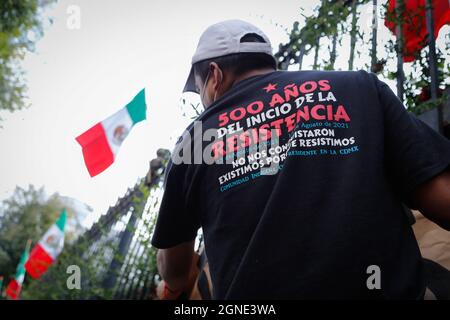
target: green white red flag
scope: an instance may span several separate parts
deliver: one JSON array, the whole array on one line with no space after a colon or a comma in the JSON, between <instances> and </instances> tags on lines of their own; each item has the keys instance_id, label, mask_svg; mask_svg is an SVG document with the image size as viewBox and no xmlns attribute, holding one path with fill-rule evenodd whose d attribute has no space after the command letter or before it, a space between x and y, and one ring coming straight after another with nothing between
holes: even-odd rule
<instances>
[{"instance_id":1,"label":"green white red flag","mask_svg":"<svg viewBox=\"0 0 450 320\"><path fill-rule=\"evenodd\" d=\"M23 282L25 277L25 270L24 266L27 261L29 256L29 252L31 241L28 241L25 249L21 256L21 258L16 270L16 273L14 277L9 283L5 291L6 296L10 299L17 300L19 297L22 287Z\"/></svg>"},{"instance_id":2,"label":"green white red flag","mask_svg":"<svg viewBox=\"0 0 450 320\"><path fill-rule=\"evenodd\" d=\"M112 164L117 156L120 146L129 133L133 126L137 123L146 119L145 89L142 89L126 106L114 114L102 121L98 123L88 130L76 138L77 142L81 145L84 159L86 166L91 177L95 176L102 172Z\"/></svg>"},{"instance_id":3,"label":"green white red flag","mask_svg":"<svg viewBox=\"0 0 450 320\"><path fill-rule=\"evenodd\" d=\"M67 214L65 209L63 209L58 219L48 230L32 250L28 260L25 264L25 269L32 278L37 279L41 277L54 262L64 247L64 231L67 218Z\"/></svg>"}]
</instances>

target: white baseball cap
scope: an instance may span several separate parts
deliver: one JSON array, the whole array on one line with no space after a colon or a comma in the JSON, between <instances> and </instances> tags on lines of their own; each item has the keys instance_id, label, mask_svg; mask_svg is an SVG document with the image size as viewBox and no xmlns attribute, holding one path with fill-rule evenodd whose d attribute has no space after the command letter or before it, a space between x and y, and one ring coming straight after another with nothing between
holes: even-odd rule
<instances>
[{"instance_id":1,"label":"white baseball cap","mask_svg":"<svg viewBox=\"0 0 450 320\"><path fill-rule=\"evenodd\" d=\"M276 61L272 53L272 47L269 38L257 27L247 22L240 20L227 20L209 26L203 33L200 38L195 52L192 58L192 65L200 61L232 54L241 53L264 53L269 55ZM191 65L191 69L183 91L184 92L188 91L198 93L195 84L194 69ZM241 39L247 34L255 34L263 38L265 42L241 42Z\"/></svg>"}]
</instances>

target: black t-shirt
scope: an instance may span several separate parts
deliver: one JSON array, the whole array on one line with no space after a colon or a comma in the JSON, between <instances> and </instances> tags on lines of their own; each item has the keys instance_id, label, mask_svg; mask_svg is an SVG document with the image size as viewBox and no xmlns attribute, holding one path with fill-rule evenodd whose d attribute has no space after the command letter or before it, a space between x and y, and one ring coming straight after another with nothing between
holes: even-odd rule
<instances>
[{"instance_id":1,"label":"black t-shirt","mask_svg":"<svg viewBox=\"0 0 450 320\"><path fill-rule=\"evenodd\" d=\"M203 122L196 130L194 124L187 128L192 140L185 136L178 145L187 147L179 154L194 158L199 148L194 144L199 141L205 155L210 155L217 162L212 164L169 164L166 174L165 190L152 242L156 248L167 248L194 239L199 228L203 228L206 250L216 299L265 299L363 298L412 299L421 298L425 288L419 249L402 203L411 204L410 194L418 185L442 172L450 163L450 142L408 112L389 87L375 76L364 71L353 72L333 71L277 71L272 73L248 78L236 84L198 118ZM202 132L212 129L219 134L215 140L199 136L199 127Z\"/></svg>"}]
</instances>

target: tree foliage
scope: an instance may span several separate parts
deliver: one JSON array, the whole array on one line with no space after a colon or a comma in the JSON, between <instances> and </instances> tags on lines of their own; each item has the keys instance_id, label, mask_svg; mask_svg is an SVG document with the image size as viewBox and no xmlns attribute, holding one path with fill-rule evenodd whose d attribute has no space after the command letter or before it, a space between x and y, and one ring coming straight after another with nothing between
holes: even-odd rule
<instances>
[{"instance_id":1,"label":"tree foliage","mask_svg":"<svg viewBox=\"0 0 450 320\"><path fill-rule=\"evenodd\" d=\"M74 209L67 206L58 194L54 194L49 197L47 197L43 188L37 189L31 185L26 189L17 187L11 197L3 202L0 207L0 274L7 280L9 276L13 275L21 254L28 239L32 240L33 244L39 240L47 230L56 220L59 215L61 210L65 207L68 213L69 220L75 215ZM68 234L69 239L72 235Z\"/></svg>"},{"instance_id":2,"label":"tree foliage","mask_svg":"<svg viewBox=\"0 0 450 320\"><path fill-rule=\"evenodd\" d=\"M129 225L125 212L121 212L112 225L105 223L96 223L94 237L90 231L81 236L76 242L66 245L56 262L39 280L30 280L25 284L21 295L22 299L112 299L148 299L152 297L154 286L154 279L157 273L156 262L156 249L150 245L151 231L154 227L159 201L159 184L155 184L149 189L143 184L139 184L134 190L133 196L130 201L136 214L137 222L133 227ZM67 284L70 280L67 271L69 266L76 266L80 268L80 289L69 289ZM118 248L124 232L130 232L132 240L126 252L122 254ZM105 281L112 274L117 280L113 287L109 287ZM120 267L114 270L111 269L113 259ZM154 194L149 197L150 193Z\"/></svg>"},{"instance_id":3,"label":"tree foliage","mask_svg":"<svg viewBox=\"0 0 450 320\"><path fill-rule=\"evenodd\" d=\"M302 14L299 20L294 23L289 35L289 43L279 45L279 51L274 55L278 60L280 69L287 69L291 64L298 64L301 69L303 57L309 54L314 54L313 69L334 70L337 55L336 46L340 46L340 50L345 50L341 42L343 35L349 34L351 42L350 47L349 70L354 70L354 50L359 58L368 57L364 63L366 70L382 75L386 78L393 80L397 79L397 70L389 70L389 61L393 67L397 66L392 62L397 60L396 39L389 39L385 45L385 52L377 54L384 55L384 59L377 59L376 42L374 38L369 40L372 44L372 54L363 56L360 48L364 45L369 45L364 40L364 34L360 29L360 15L357 8L368 5L369 0L322 0L320 4L315 10L313 15L307 16ZM428 48L424 45L424 49L419 52L416 60L412 63L409 71L405 72L404 89L404 102L409 111L418 114L433 108L449 99L443 92L449 86L450 66L448 55L443 54L450 49L450 37L446 34L444 49L436 48L438 76L439 97L435 100L430 99L431 95L429 85L431 81L429 66ZM404 23L403 18L398 18L387 10L387 4L382 4L383 18L394 23ZM331 54L319 56L320 38L328 38L333 40L327 51ZM302 28L299 21L303 19Z\"/></svg>"},{"instance_id":4,"label":"tree foliage","mask_svg":"<svg viewBox=\"0 0 450 320\"><path fill-rule=\"evenodd\" d=\"M436 46L436 60L437 74L438 98L433 100L431 97L431 91L430 87L431 79L429 49L427 42L427 38L421 39L420 46L424 48L415 53L415 60L411 63L409 72L405 72L404 87L404 102L408 110L418 115L426 111L434 108L448 100L448 96L444 95L444 90L450 86L450 60L446 54L450 49L450 36L446 33L444 42L445 48L441 49ZM385 49L388 59L397 60L397 46L396 39L391 39L385 44ZM388 11L388 4L384 4L383 8L385 12L385 19L395 24L406 23L406 18L402 17L396 17L393 12ZM391 70L385 69L384 74L388 79L395 80L397 77L397 70ZM419 12L414 15L410 15L408 19L415 19ZM421 15L419 19L425 19Z\"/></svg>"},{"instance_id":5,"label":"tree foliage","mask_svg":"<svg viewBox=\"0 0 450 320\"><path fill-rule=\"evenodd\" d=\"M20 63L27 51L33 51L35 42L42 34L42 10L55 0L2 0L0 3L0 110L5 110L14 111L22 108L26 106L25 100L26 84L24 78L24 73L20 65Z\"/></svg>"},{"instance_id":6,"label":"tree foliage","mask_svg":"<svg viewBox=\"0 0 450 320\"><path fill-rule=\"evenodd\" d=\"M352 1L359 5L366 3L368 0L353 1L333 0L322 0L320 6L315 8L313 15L308 16L302 13L300 17L304 20L302 28L298 21L294 22L292 30L290 32L288 44L279 44L279 51L275 55L279 62L279 69L287 69L289 64L301 63L302 57L314 50L315 56L313 69L322 68L326 70L330 70L334 69L334 63L336 59L336 44L342 45L342 35L348 31L347 21L352 9L351 5ZM319 64L318 57L318 52L320 45L320 39L324 37L332 39L332 48L329 48L330 55L321 67Z\"/></svg>"}]
</instances>

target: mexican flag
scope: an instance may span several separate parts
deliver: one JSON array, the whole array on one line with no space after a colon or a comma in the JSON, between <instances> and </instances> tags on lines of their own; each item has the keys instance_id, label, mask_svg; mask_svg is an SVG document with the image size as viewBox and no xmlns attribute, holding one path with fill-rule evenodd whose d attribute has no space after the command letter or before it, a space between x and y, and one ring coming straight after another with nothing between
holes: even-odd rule
<instances>
[{"instance_id":1,"label":"mexican flag","mask_svg":"<svg viewBox=\"0 0 450 320\"><path fill-rule=\"evenodd\" d=\"M6 296L11 299L16 300L18 299L21 290L25 275L25 270L24 266L29 256L29 252L31 241L29 240L26 245L26 247L23 253L22 253L20 261L18 267L17 265L16 273L14 277L10 282L8 286L5 291Z\"/></svg>"},{"instance_id":2,"label":"mexican flag","mask_svg":"<svg viewBox=\"0 0 450 320\"><path fill-rule=\"evenodd\" d=\"M64 232L67 216L66 210L63 209L56 223L52 225L32 250L29 258L25 265L25 269L32 278L37 279L41 277L55 260L62 250L64 245Z\"/></svg>"},{"instance_id":3,"label":"mexican flag","mask_svg":"<svg viewBox=\"0 0 450 320\"><path fill-rule=\"evenodd\" d=\"M112 164L117 156L120 147L122 143L127 136L134 125L139 122L146 119L145 89L142 89L126 106L114 114L102 121L98 123L88 130L76 138L77 142L81 145L84 159L86 166L91 177L93 177L102 172Z\"/></svg>"}]
</instances>

